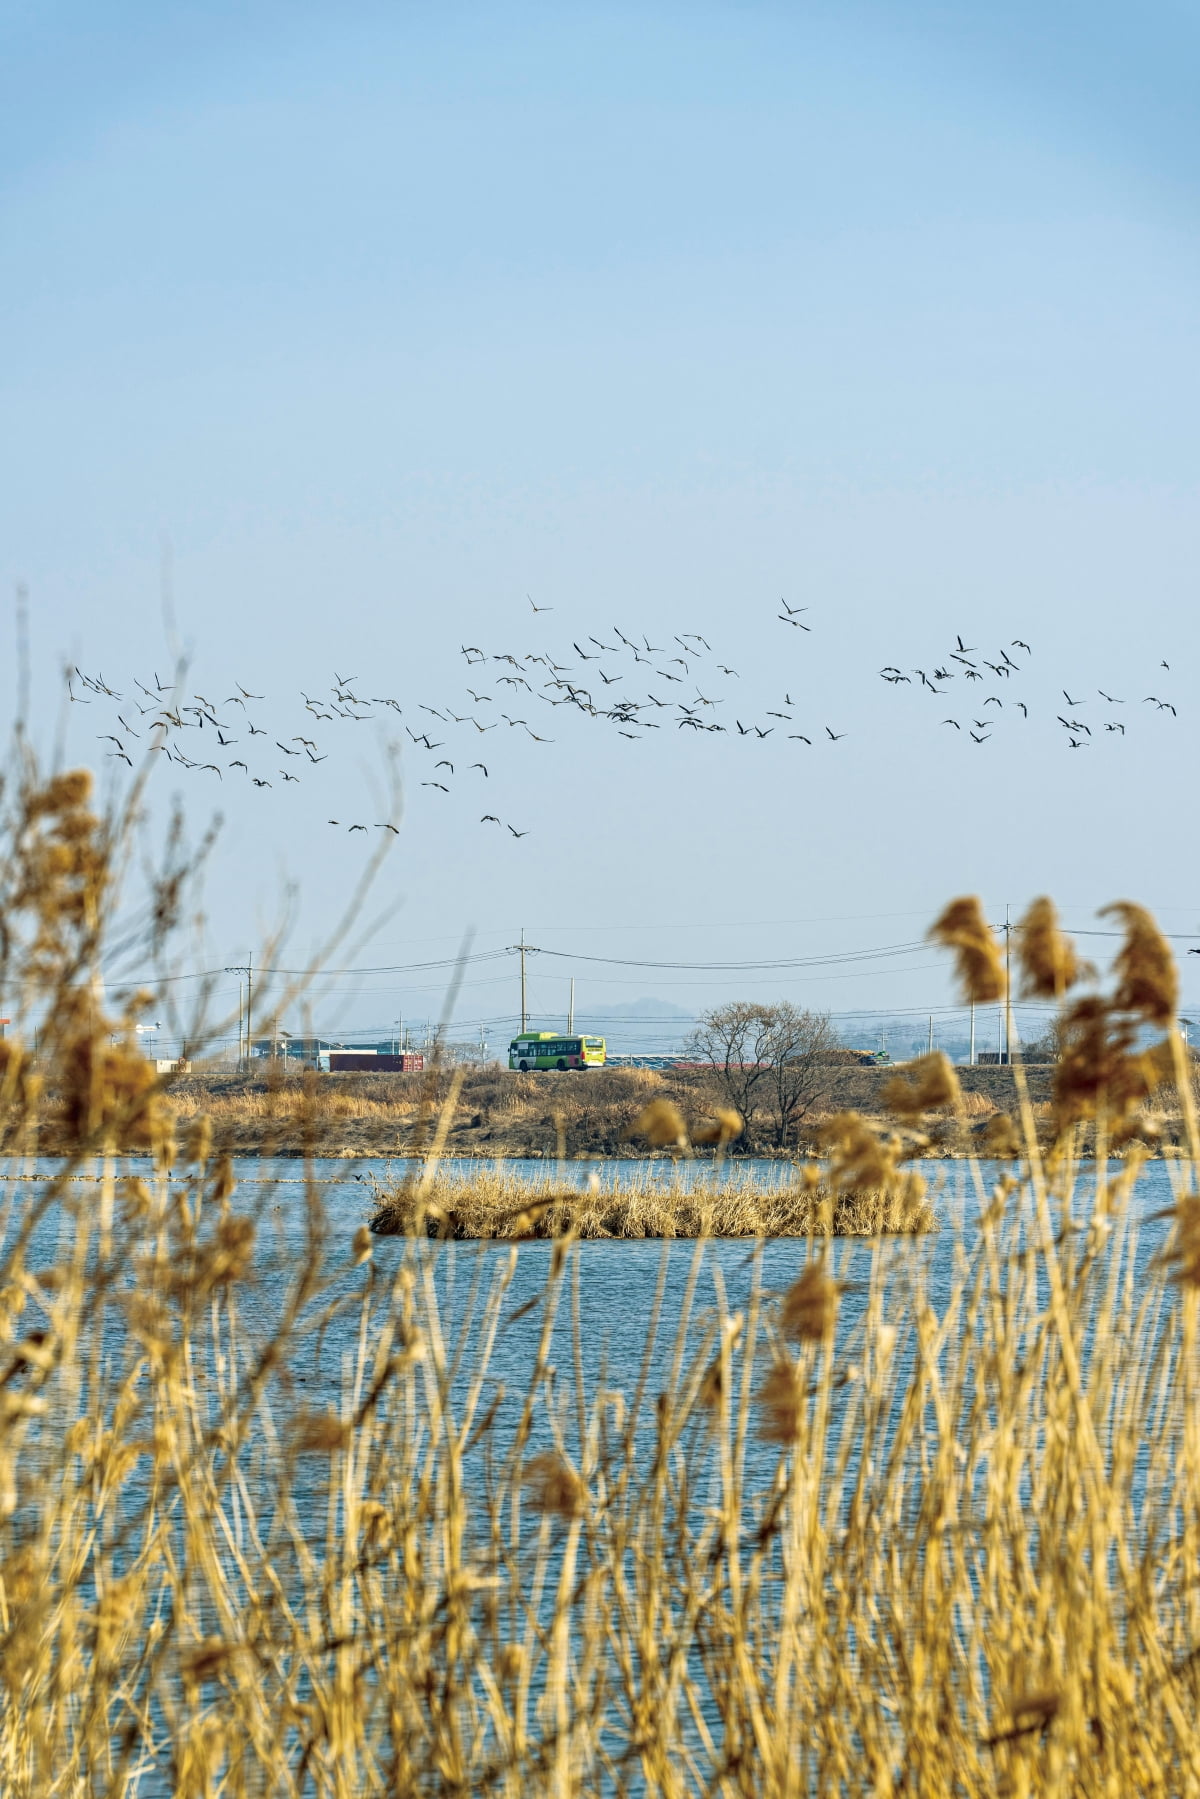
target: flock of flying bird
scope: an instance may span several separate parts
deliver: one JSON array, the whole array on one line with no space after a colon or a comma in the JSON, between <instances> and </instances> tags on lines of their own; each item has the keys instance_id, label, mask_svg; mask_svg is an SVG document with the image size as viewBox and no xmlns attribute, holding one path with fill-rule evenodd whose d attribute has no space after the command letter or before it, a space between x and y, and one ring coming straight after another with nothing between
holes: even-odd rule
<instances>
[{"instance_id":1,"label":"flock of flying bird","mask_svg":"<svg viewBox=\"0 0 1200 1799\"><path fill-rule=\"evenodd\" d=\"M250 712L267 699L235 682L236 691L218 701L197 692L184 699L178 682L161 682L155 672L152 687L135 678L132 685L136 692L120 693L105 681L74 666L66 675L69 701L86 705L108 702L119 731L96 733L98 740L115 746L104 754L133 768L135 755L159 753L186 772L213 773L223 782L227 773L261 791L301 784L310 771L330 758L315 738L300 732L283 739ZM380 716L376 708L402 712L398 701L391 698L362 700L352 692L351 680L335 675L328 700L301 693L310 731L339 719L360 722ZM398 825L390 821L371 827L398 834ZM354 822L345 828L366 834L368 825ZM184 736L190 730L199 733L195 741Z\"/></svg>"},{"instance_id":2,"label":"flock of flying bird","mask_svg":"<svg viewBox=\"0 0 1200 1799\"><path fill-rule=\"evenodd\" d=\"M513 741L540 746L557 745L563 720L582 721L633 742L652 741L651 733L673 730L761 743L771 737L805 745L840 742L848 733L806 723L789 690L774 707L747 707L741 699L741 675L697 631L680 631L655 644L645 632L631 637L615 625L601 636L580 630L569 651L489 652L479 645L462 643L464 698L405 709L396 698L363 694L358 674L335 672L327 694L300 693L299 731L267 724L266 696L234 682L235 691L220 698L194 693L184 698L180 681L135 681L123 692L76 667L67 672L67 689L72 703L107 707L108 730L95 733L109 756L133 768L139 755L159 754L185 772L241 780L263 793L302 785L314 776L348 726L386 719L402 729L421 768L420 786L440 794L490 794L493 767ZM991 742L999 723L1030 716L1030 704L1018 694L1032 662L1031 645L1019 638L989 658L957 636L956 647L924 669L888 665L879 671L885 683L938 698L961 691L966 710L940 721L979 745ZM1063 689L1064 710L1056 716L1072 750L1087 747L1095 738L1083 711L1089 700ZM334 816L327 824L351 833L398 832L395 819L373 824ZM805 608L782 602L776 619L787 628L810 634ZM478 822L520 839L529 833L487 808ZM1096 722L1096 732L1125 736L1127 721L1114 715ZM1151 694L1141 702L1176 717L1173 701ZM1097 690L1110 713L1127 699ZM554 611L528 600L534 615Z\"/></svg>"},{"instance_id":3,"label":"flock of flying bird","mask_svg":"<svg viewBox=\"0 0 1200 1799\"><path fill-rule=\"evenodd\" d=\"M1003 716L1030 719L1029 703L1015 695L1010 684L1028 673L1032 657L1031 645L1019 638L998 652L998 661L985 656L957 635L955 648L928 670L916 668L906 672L896 665L885 665L879 672L882 679L893 686L906 684L940 698L950 691L949 682L1004 686L1005 696L992 692L982 698L972 697L966 708L967 718L946 717L940 723L966 733L977 746L990 742ZM1061 690L1067 716L1062 711L1055 713L1057 725L1066 733L1070 750L1086 749L1095 739L1092 726L1079 715L1091 701L1082 693L1076 698L1065 688ZM1127 721L1114 716L1096 722L1098 732L1126 737ZM1149 694L1140 701L1178 718L1177 708L1171 700ZM1097 688L1098 698L1109 708L1126 705L1127 699ZM1170 673L1170 665L1162 659L1158 667ZM1010 656L1009 649L1021 652L1019 661Z\"/></svg>"}]
</instances>

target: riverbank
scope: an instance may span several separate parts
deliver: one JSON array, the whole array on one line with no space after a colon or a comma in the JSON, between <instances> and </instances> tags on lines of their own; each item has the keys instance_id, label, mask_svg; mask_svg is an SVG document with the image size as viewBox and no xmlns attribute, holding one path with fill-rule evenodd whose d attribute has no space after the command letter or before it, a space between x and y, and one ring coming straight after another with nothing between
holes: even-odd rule
<instances>
[{"instance_id":1,"label":"riverbank","mask_svg":"<svg viewBox=\"0 0 1200 1799\"><path fill-rule=\"evenodd\" d=\"M395 1157L421 1153L428 1145L435 1119L447 1101L454 1073L306 1075L277 1068L253 1075L216 1071L187 1076L171 1088L171 1101L182 1127L199 1114L210 1118L216 1144L224 1153L239 1156ZM465 1070L445 1131L444 1152L457 1157L496 1160L648 1159L658 1153L631 1134L640 1111L654 1099L675 1104L692 1134L724 1099L712 1074L699 1070L602 1069L580 1074L520 1074L493 1065ZM736 1161L748 1157L786 1161L817 1152L823 1125L835 1112L854 1111L883 1129L890 1124L881 1093L894 1068L830 1068L817 1102L781 1146L767 1118L753 1117L726 1153ZM1018 1108L1013 1069L980 1066L958 1070L963 1096L962 1117L940 1110L925 1118L929 1157L954 1158L988 1152L991 1121ZM1023 1071L1036 1121L1048 1121L1053 1066L1036 1064ZM1147 1151L1178 1146L1185 1137L1179 1114L1164 1109L1145 1136ZM1076 1147L1086 1156L1092 1145L1086 1130Z\"/></svg>"},{"instance_id":2,"label":"riverbank","mask_svg":"<svg viewBox=\"0 0 1200 1799\"><path fill-rule=\"evenodd\" d=\"M710 1071L605 1069L576 1074L510 1072L495 1065L464 1070L452 1107L446 1107L455 1073L314 1075L277 1064L252 1073L202 1069L171 1083L167 1095L181 1139L197 1118L208 1118L216 1151L235 1157L384 1159L423 1154L430 1144L436 1120L445 1112L444 1152L452 1157L483 1160L650 1160L660 1152L634 1135L635 1121L649 1102L663 1099L677 1108L693 1138L726 1100ZM768 1117L753 1116L723 1154L736 1162L749 1158L787 1162L819 1152L822 1127L837 1112L854 1111L882 1131L893 1126L881 1096L894 1068L833 1067L809 1112L781 1145ZM938 1160L990 1153L995 1120L1018 1110L1014 1072L1001 1066L958 1069L963 1096L961 1115L944 1110L926 1113L924 1155ZM1178 1112L1166 1107L1154 1113L1142 1146L1150 1155L1181 1146L1186 1135ZM1024 1071L1036 1123L1048 1126L1053 1066L1033 1064ZM56 1103L51 1091L41 1112L36 1148L45 1155L58 1154ZM1091 1127L1083 1127L1075 1151L1085 1157L1092 1149ZM713 1149L697 1149L696 1155L713 1159Z\"/></svg>"}]
</instances>

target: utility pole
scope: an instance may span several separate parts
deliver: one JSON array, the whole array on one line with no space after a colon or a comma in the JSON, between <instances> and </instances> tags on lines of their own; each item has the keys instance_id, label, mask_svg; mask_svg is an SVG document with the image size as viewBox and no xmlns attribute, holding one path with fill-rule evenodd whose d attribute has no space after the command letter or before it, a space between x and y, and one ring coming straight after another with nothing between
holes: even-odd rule
<instances>
[{"instance_id":1,"label":"utility pole","mask_svg":"<svg viewBox=\"0 0 1200 1799\"><path fill-rule=\"evenodd\" d=\"M528 1016L527 1009L526 953L522 927L519 947L520 951L520 984L521 1034L526 1033Z\"/></svg>"},{"instance_id":2,"label":"utility pole","mask_svg":"<svg viewBox=\"0 0 1200 1799\"><path fill-rule=\"evenodd\" d=\"M1005 935L1005 968L1006 978L1005 1001L1005 1032L1004 1047L1006 1065L1012 1065L1012 1015L1011 992L1011 933L1010 904L1006 902Z\"/></svg>"},{"instance_id":3,"label":"utility pole","mask_svg":"<svg viewBox=\"0 0 1200 1799\"><path fill-rule=\"evenodd\" d=\"M575 989L575 979L571 976L568 1017L567 1022L567 1036L574 1036Z\"/></svg>"},{"instance_id":4,"label":"utility pole","mask_svg":"<svg viewBox=\"0 0 1200 1799\"><path fill-rule=\"evenodd\" d=\"M238 1025L238 1045L237 1054L239 1065L243 1058L243 1043L246 1061L250 1056L250 985L252 969L252 956L246 965L228 965L224 971L239 974ZM241 976L246 976L247 992L245 1034L243 1038L242 985Z\"/></svg>"},{"instance_id":5,"label":"utility pole","mask_svg":"<svg viewBox=\"0 0 1200 1799\"><path fill-rule=\"evenodd\" d=\"M969 1065L974 1066L976 1058L975 1025L976 1025L975 1002L972 1001L970 1007L970 1030Z\"/></svg>"},{"instance_id":6,"label":"utility pole","mask_svg":"<svg viewBox=\"0 0 1200 1799\"><path fill-rule=\"evenodd\" d=\"M521 1017L521 1034L526 1034L528 1027L527 981L526 958L528 953L538 953L535 946L527 945L524 940L524 933L522 927L519 943L510 947L510 953L517 953L520 957L520 995Z\"/></svg>"},{"instance_id":7,"label":"utility pole","mask_svg":"<svg viewBox=\"0 0 1200 1799\"><path fill-rule=\"evenodd\" d=\"M928 1020L928 1054L932 1055L934 1046L934 1039L933 1016L931 1013Z\"/></svg>"}]
</instances>

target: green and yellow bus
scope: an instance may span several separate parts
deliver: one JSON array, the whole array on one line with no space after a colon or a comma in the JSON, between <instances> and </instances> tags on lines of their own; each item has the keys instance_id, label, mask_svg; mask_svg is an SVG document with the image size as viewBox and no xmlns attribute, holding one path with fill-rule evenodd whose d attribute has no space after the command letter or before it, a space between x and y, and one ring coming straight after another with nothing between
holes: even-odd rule
<instances>
[{"instance_id":1,"label":"green and yellow bus","mask_svg":"<svg viewBox=\"0 0 1200 1799\"><path fill-rule=\"evenodd\" d=\"M567 1070L603 1066L606 1059L606 1043L603 1037L565 1035L549 1032L523 1032L513 1039L509 1047L509 1068L522 1070L539 1069Z\"/></svg>"}]
</instances>

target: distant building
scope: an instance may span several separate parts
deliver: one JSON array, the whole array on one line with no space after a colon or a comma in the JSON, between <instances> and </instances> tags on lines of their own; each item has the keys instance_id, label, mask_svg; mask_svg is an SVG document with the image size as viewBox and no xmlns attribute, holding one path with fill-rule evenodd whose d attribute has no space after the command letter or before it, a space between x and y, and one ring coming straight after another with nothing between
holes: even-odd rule
<instances>
[{"instance_id":1,"label":"distant building","mask_svg":"<svg viewBox=\"0 0 1200 1799\"><path fill-rule=\"evenodd\" d=\"M343 1048L342 1043L317 1037L294 1037L289 1033L282 1030L271 1036L253 1040L251 1053L254 1058L297 1060L310 1063L315 1062L318 1056L331 1050Z\"/></svg>"},{"instance_id":2,"label":"distant building","mask_svg":"<svg viewBox=\"0 0 1200 1799\"><path fill-rule=\"evenodd\" d=\"M333 1073L344 1072L384 1073L393 1072L422 1072L425 1066L424 1054L408 1051L399 1053L383 1052L365 1048L342 1049L331 1049L318 1055L316 1066L320 1071Z\"/></svg>"}]
</instances>

